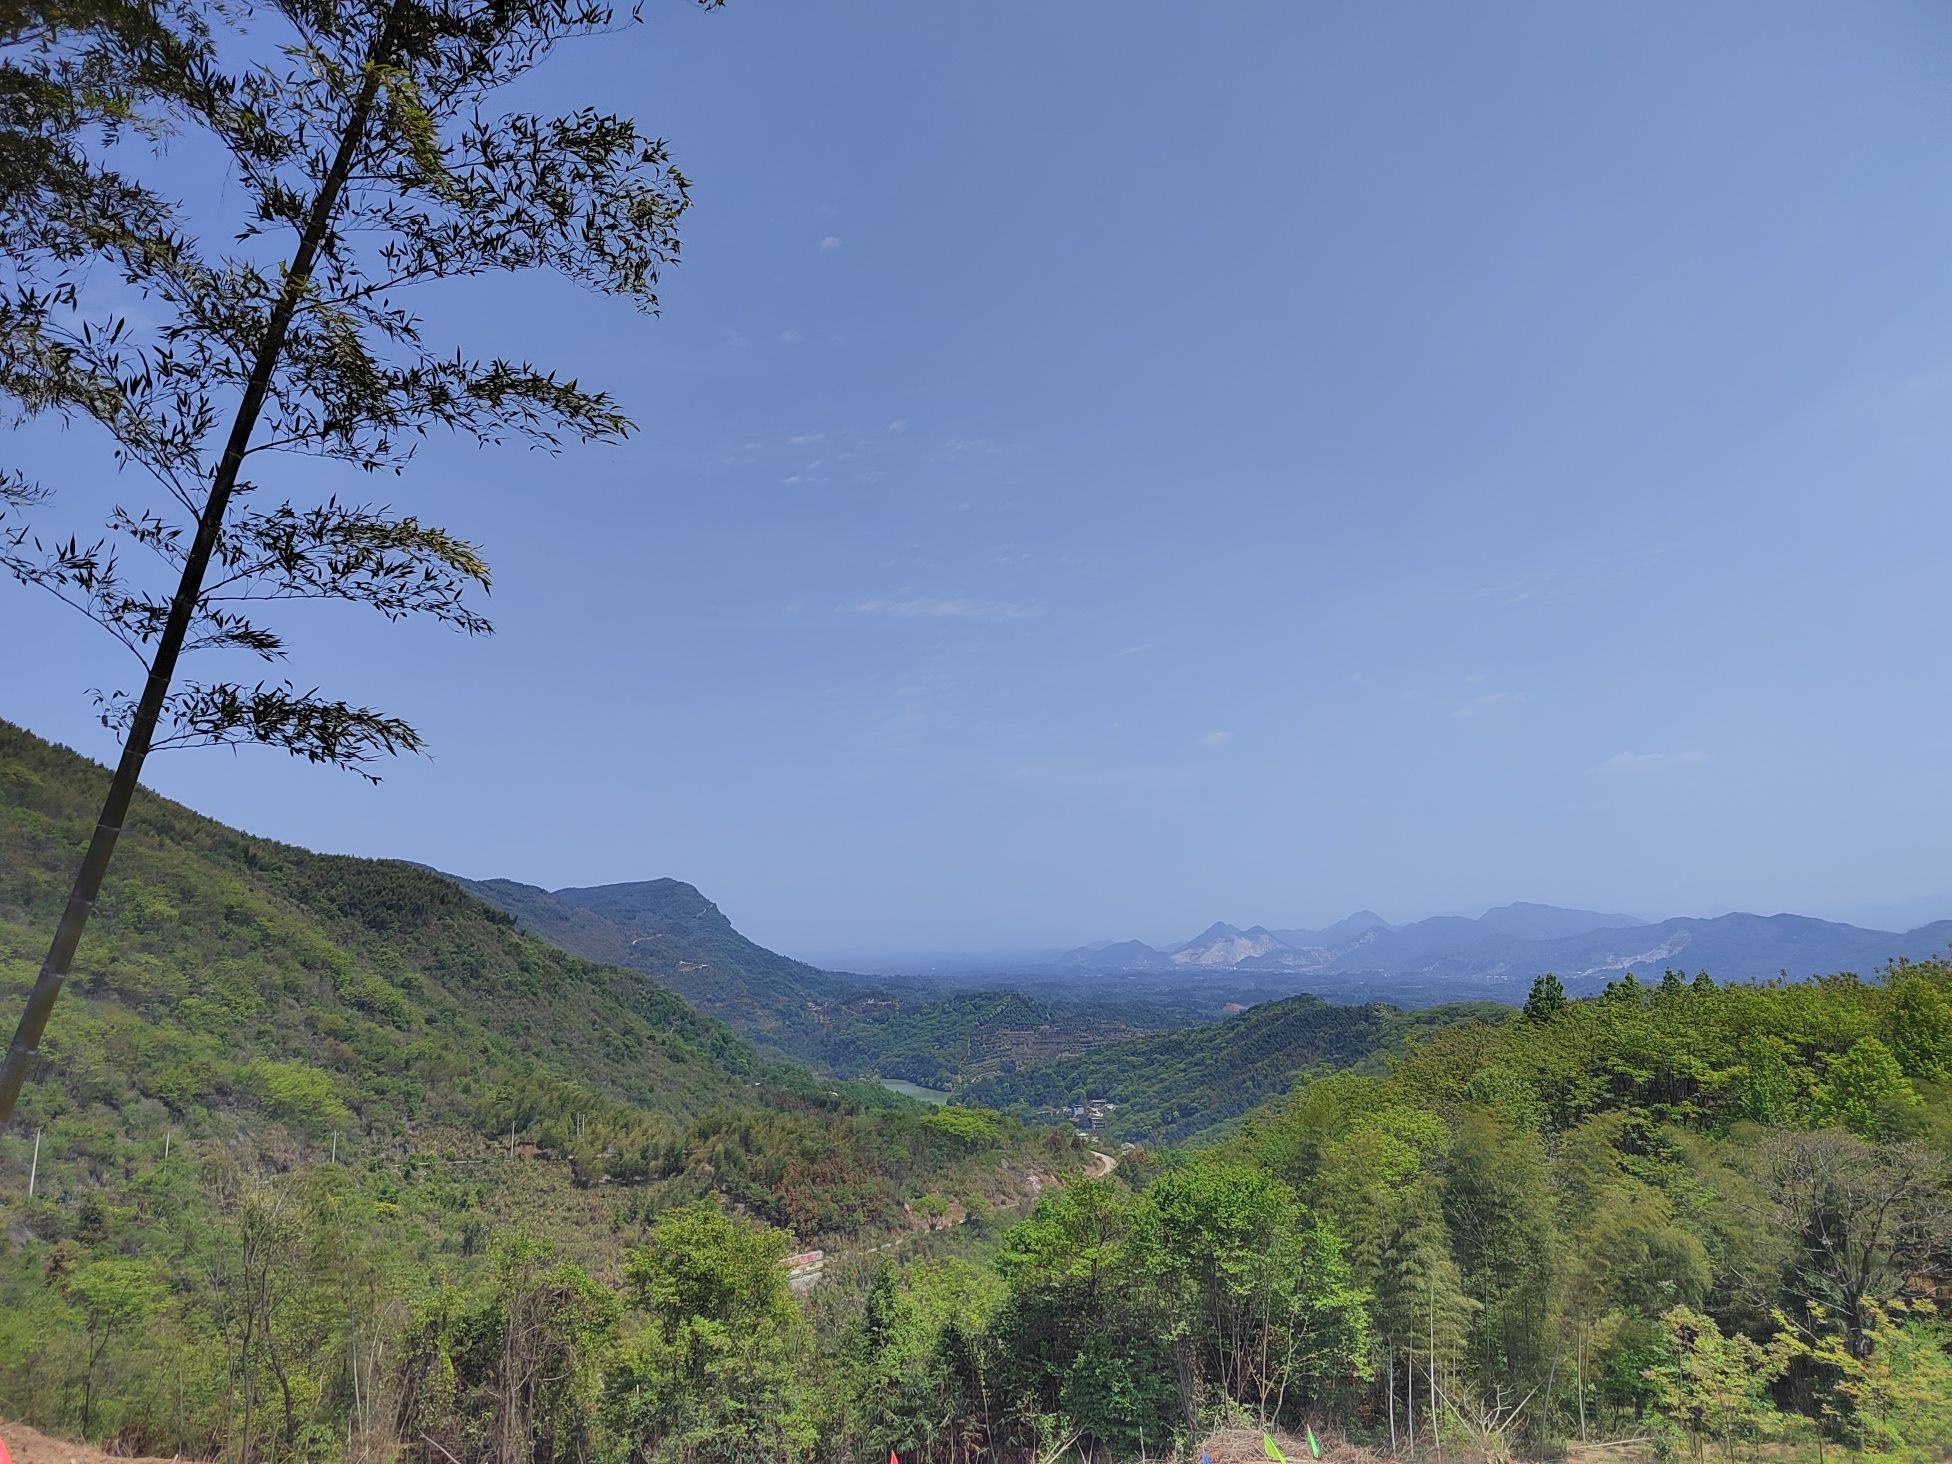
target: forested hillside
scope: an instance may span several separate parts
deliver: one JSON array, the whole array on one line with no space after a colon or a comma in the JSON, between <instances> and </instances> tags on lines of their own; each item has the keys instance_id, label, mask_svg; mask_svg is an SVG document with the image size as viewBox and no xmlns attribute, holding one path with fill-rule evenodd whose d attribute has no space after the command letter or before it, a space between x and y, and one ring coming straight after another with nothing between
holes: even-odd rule
<instances>
[{"instance_id":1,"label":"forested hillside","mask_svg":"<svg viewBox=\"0 0 1952 1464\"><path fill-rule=\"evenodd\" d=\"M834 1015L818 1054L840 1072L871 1071L961 1093L970 1085L1059 1062L1165 1027L1175 1027L1193 1020L1184 1007L1168 1003L1122 1002L1107 997L1096 1002L1042 1000L1015 991L991 991L929 998L903 994L856 998Z\"/></svg>"},{"instance_id":2,"label":"forested hillside","mask_svg":"<svg viewBox=\"0 0 1952 1464\"><path fill-rule=\"evenodd\" d=\"M1200 1150L1130 1150L1111 1172L1075 1138L978 1107L921 1107L757 1059L743 1043L641 976L555 953L442 879L409 866L308 856L145 798L21 1120L0 1137L0 1409L137 1452L245 1459L586 1460L1006 1460L1071 1447L1101 1458L1192 1456L1211 1428L1308 1425L1382 1447L1549 1454L1569 1438L1636 1438L1670 1454L1849 1449L1923 1459L1952 1438L1952 1366L1936 1307L1952 1278L1952 965L1900 965L1885 980L1730 986L1674 975L1574 1002L1545 977L1520 1016L1279 1003L1221 1024L1082 1053L1148 1122L1188 1130L1302 1071L1297 1087ZM9 728L0 745L6 991L18 999L80 833L93 767Z\"/></svg>"},{"instance_id":3,"label":"forested hillside","mask_svg":"<svg viewBox=\"0 0 1952 1464\"><path fill-rule=\"evenodd\" d=\"M463 887L514 916L522 928L574 954L646 973L706 1013L726 1021L749 1038L796 1057L821 1059L825 1031L833 1011L860 994L862 984L775 953L742 936L712 902L688 883L664 879L553 892L509 880L459 881Z\"/></svg>"},{"instance_id":4,"label":"forested hillside","mask_svg":"<svg viewBox=\"0 0 1952 1464\"><path fill-rule=\"evenodd\" d=\"M1837 1449L1889 1458L1939 1458L1952 1439L1952 1359L1940 1314L1952 1273L1952 964L1898 967L1882 985L1845 977L1803 984L1721 987L1707 977L1617 982L1602 996L1571 1003L1548 977L1517 1021L1455 1024L1414 1045L1386 1072L1312 1080L1219 1146L1166 1158L1134 1194L1106 1184L1070 1188L1006 1238L992 1275L916 1270L878 1280L855 1338L885 1435L931 1458L956 1458L942 1437L1041 1447L1071 1437L1122 1459L1198 1433L1213 1419L1330 1421L1377 1447L1475 1458L1554 1454L1568 1439L1621 1440L1661 1457L1802 1458Z\"/></svg>"},{"instance_id":5,"label":"forested hillside","mask_svg":"<svg viewBox=\"0 0 1952 1464\"><path fill-rule=\"evenodd\" d=\"M321 856L235 832L168 801L143 795L16 1120L0 1133L0 1413L163 1451L281 1459L401 1425L385 1410L408 1406L401 1349L444 1371L456 1393L416 1395L421 1425L457 1451L491 1382L454 1332L506 1284L552 1288L569 1275L617 1277L624 1248L660 1214L691 1202L727 1206L803 1245L887 1244L951 1225L972 1235L1028 1204L1038 1186L1093 1162L1072 1140L964 1109L935 1113L879 1090L761 1061L743 1040L639 973L585 961L519 932L510 918L436 874L408 864ZM0 723L0 995L16 1008L35 972L105 771Z\"/></svg>"},{"instance_id":6,"label":"forested hillside","mask_svg":"<svg viewBox=\"0 0 1952 1464\"><path fill-rule=\"evenodd\" d=\"M1386 1076L1341 1075L1309 1084L1210 1158L1272 1175L1334 1224L1367 1304L1372 1375L1359 1390L1372 1414L1408 1431L1412 1389L1437 1383L1442 1415L1488 1425L1502 1399L1507 1433L1539 1437L1644 1431L1666 1447L1698 1451L1819 1437L1873 1450L1941 1446L1952 1440L1952 1371L1935 1307L1952 1279L1952 964L1897 966L1882 985L1841 977L1806 983L1727 987L1670 973L1653 988L1623 977L1597 998L1567 1004L1553 978L1540 978L1520 1021L1453 1028L1412 1049Z\"/></svg>"},{"instance_id":7,"label":"forested hillside","mask_svg":"<svg viewBox=\"0 0 1952 1464\"><path fill-rule=\"evenodd\" d=\"M38 1122L57 1092L111 1110L132 1136L160 1137L164 1125L239 1113L290 1122L307 1136L473 1119L503 1131L522 1104L513 1094L542 1081L576 1085L595 1098L633 1101L676 1122L726 1100L759 1075L749 1046L649 979L577 958L517 932L511 919L432 873L407 864L316 855L233 831L161 798L141 797L47 1044L41 1079L23 1117ZM92 820L104 770L0 722L0 992L17 1005L37 967Z\"/></svg>"},{"instance_id":8,"label":"forested hillside","mask_svg":"<svg viewBox=\"0 0 1952 1464\"><path fill-rule=\"evenodd\" d=\"M983 1076L960 1091L969 1101L1028 1114L1049 1114L1095 1098L1115 1105L1108 1118L1109 1133L1120 1139L1180 1142L1232 1119L1291 1089L1303 1076L1317 1076L1369 1060L1419 1037L1458 1023L1506 1021L1514 1009L1491 1002L1462 1003L1407 1012L1384 1004L1340 1006L1306 995L1259 1005L1226 1020L1095 1047L1090 1052Z\"/></svg>"}]
</instances>

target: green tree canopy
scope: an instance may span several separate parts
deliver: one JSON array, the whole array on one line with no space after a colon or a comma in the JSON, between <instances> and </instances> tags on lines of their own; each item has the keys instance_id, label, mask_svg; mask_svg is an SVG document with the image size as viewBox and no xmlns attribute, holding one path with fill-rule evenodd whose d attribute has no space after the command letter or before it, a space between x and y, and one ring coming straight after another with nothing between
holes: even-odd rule
<instances>
[{"instance_id":1,"label":"green tree canopy","mask_svg":"<svg viewBox=\"0 0 1952 1464\"><path fill-rule=\"evenodd\" d=\"M1873 1136L1890 1128L1894 1117L1921 1102L1891 1050L1876 1037L1863 1037L1831 1064L1815 1094L1815 1110L1819 1122L1837 1123L1860 1135Z\"/></svg>"},{"instance_id":2,"label":"green tree canopy","mask_svg":"<svg viewBox=\"0 0 1952 1464\"><path fill-rule=\"evenodd\" d=\"M1541 1022L1549 1020L1564 1010L1567 1000L1563 985L1557 976L1548 972L1535 978L1523 1007L1523 1015L1529 1020Z\"/></svg>"}]
</instances>

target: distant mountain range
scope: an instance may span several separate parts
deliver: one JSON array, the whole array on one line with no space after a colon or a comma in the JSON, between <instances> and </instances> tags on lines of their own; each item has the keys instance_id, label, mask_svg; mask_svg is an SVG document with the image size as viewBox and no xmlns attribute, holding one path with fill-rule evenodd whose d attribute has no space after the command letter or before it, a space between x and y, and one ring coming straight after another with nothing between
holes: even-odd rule
<instances>
[{"instance_id":1,"label":"distant mountain range","mask_svg":"<svg viewBox=\"0 0 1952 1464\"><path fill-rule=\"evenodd\" d=\"M1595 991L1627 970L1654 979L1666 968L1707 971L1720 980L1762 980L1853 971L1870 977L1896 957L1922 959L1952 949L1952 919L1900 933L1789 914L1646 920L1638 916L1523 902L1496 907L1476 917L1440 916L1397 925L1366 909L1317 930L1215 923L1183 943L1163 949L1132 939L1034 955L965 978L908 967L909 977L840 974L765 949L739 933L714 903L688 883L669 878L553 891L502 879L456 883L514 916L524 929L587 959L641 971L770 1052L854 1070L885 1069L900 1054L903 1074L925 1072L916 1043L924 1030L964 1054L951 1067L958 1073L981 1068L970 1035L996 1025L957 1008L951 991L1035 991L1056 1005L1011 1041L983 1040L984 1052L1029 1059L1048 1046L1091 1045L1121 1036L1121 1024L1167 1028L1305 990L1341 1003L1391 1002L1414 1008L1475 997L1517 1003L1535 975L1554 971L1574 994ZM949 1070L928 1067L924 1077L937 1080ZM1145 1016L1132 1003L1161 1008Z\"/></svg>"},{"instance_id":2,"label":"distant mountain range","mask_svg":"<svg viewBox=\"0 0 1952 1464\"><path fill-rule=\"evenodd\" d=\"M1847 970L1869 975L1896 957L1922 959L1952 947L1952 919L1898 933L1789 914L1762 916L1737 912L1709 919L1677 918L1653 922L1630 916L1517 902L1472 918L1441 916L1396 926L1365 910L1321 930L1245 928L1218 922L1181 945L1162 950L1137 941L1105 943L1071 950L1057 964L1076 973L1185 972L1191 979L1203 972L1290 972L1315 976L1370 974L1473 985L1525 982L1550 970L1575 990L1595 988L1627 971L1657 975L1667 967L1708 970L1720 980L1759 980L1786 972L1794 978Z\"/></svg>"}]
</instances>

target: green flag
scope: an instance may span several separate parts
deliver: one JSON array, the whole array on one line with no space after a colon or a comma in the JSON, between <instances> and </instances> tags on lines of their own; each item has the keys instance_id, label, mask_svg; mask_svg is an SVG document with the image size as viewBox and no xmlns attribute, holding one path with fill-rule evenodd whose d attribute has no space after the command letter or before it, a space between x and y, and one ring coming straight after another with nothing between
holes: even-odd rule
<instances>
[{"instance_id":1,"label":"green flag","mask_svg":"<svg viewBox=\"0 0 1952 1464\"><path fill-rule=\"evenodd\" d=\"M1320 1447L1312 1431L1312 1426L1305 1424L1307 1439L1313 1458L1318 1459L1322 1456Z\"/></svg>"},{"instance_id":2,"label":"green flag","mask_svg":"<svg viewBox=\"0 0 1952 1464\"><path fill-rule=\"evenodd\" d=\"M1264 1450L1267 1456L1278 1464L1287 1464L1285 1457L1277 1447L1272 1439L1271 1435L1264 1431Z\"/></svg>"}]
</instances>

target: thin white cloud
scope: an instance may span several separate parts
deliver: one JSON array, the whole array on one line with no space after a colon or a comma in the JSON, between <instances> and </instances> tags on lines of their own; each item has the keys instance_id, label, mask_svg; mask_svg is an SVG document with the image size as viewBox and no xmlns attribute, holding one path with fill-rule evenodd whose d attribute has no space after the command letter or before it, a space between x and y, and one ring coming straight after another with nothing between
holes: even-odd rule
<instances>
[{"instance_id":1,"label":"thin white cloud","mask_svg":"<svg viewBox=\"0 0 1952 1464\"><path fill-rule=\"evenodd\" d=\"M842 247L843 242L838 236L829 235L820 239L817 245L818 252L829 253L836 251Z\"/></svg>"},{"instance_id":2,"label":"thin white cloud","mask_svg":"<svg viewBox=\"0 0 1952 1464\"><path fill-rule=\"evenodd\" d=\"M946 440L942 446L951 453L964 454L1002 455L1009 453L1010 449L987 438L954 437Z\"/></svg>"},{"instance_id":3,"label":"thin white cloud","mask_svg":"<svg viewBox=\"0 0 1952 1464\"><path fill-rule=\"evenodd\" d=\"M1530 693L1507 691L1492 691L1477 696L1456 709L1453 715L1459 718L1469 718L1493 707L1527 702L1531 700Z\"/></svg>"},{"instance_id":4,"label":"thin white cloud","mask_svg":"<svg viewBox=\"0 0 1952 1464\"><path fill-rule=\"evenodd\" d=\"M785 604L782 608L785 614L799 614L803 612L806 604L802 601L795 601Z\"/></svg>"},{"instance_id":5,"label":"thin white cloud","mask_svg":"<svg viewBox=\"0 0 1952 1464\"><path fill-rule=\"evenodd\" d=\"M806 337L795 329L790 328L780 331L778 339L781 343L790 344L800 344L805 342Z\"/></svg>"},{"instance_id":6,"label":"thin white cloud","mask_svg":"<svg viewBox=\"0 0 1952 1464\"><path fill-rule=\"evenodd\" d=\"M744 333L736 331L728 331L722 343L723 348L738 349L745 348L749 343L748 337Z\"/></svg>"},{"instance_id":7,"label":"thin white cloud","mask_svg":"<svg viewBox=\"0 0 1952 1464\"><path fill-rule=\"evenodd\" d=\"M1215 729L1204 734L1198 739L1202 746L1212 749L1218 749L1226 746L1234 739L1231 731Z\"/></svg>"},{"instance_id":8,"label":"thin white cloud","mask_svg":"<svg viewBox=\"0 0 1952 1464\"><path fill-rule=\"evenodd\" d=\"M899 418L891 421L887 424L886 431L892 434L899 434L907 428L908 424L906 418Z\"/></svg>"},{"instance_id":9,"label":"thin white cloud","mask_svg":"<svg viewBox=\"0 0 1952 1464\"><path fill-rule=\"evenodd\" d=\"M1708 755L1699 749L1671 753L1622 751L1609 758L1603 766L1604 770L1616 774L1629 774L1659 772L1706 761Z\"/></svg>"},{"instance_id":10,"label":"thin white cloud","mask_svg":"<svg viewBox=\"0 0 1952 1464\"><path fill-rule=\"evenodd\" d=\"M822 432L812 433L791 435L786 440L789 445L797 446L824 443L828 434Z\"/></svg>"},{"instance_id":11,"label":"thin white cloud","mask_svg":"<svg viewBox=\"0 0 1952 1464\"><path fill-rule=\"evenodd\" d=\"M850 613L871 614L898 619L936 618L999 622L1034 618L1042 613L1041 608L1024 602L992 601L963 597L896 596L858 601L840 608Z\"/></svg>"}]
</instances>

